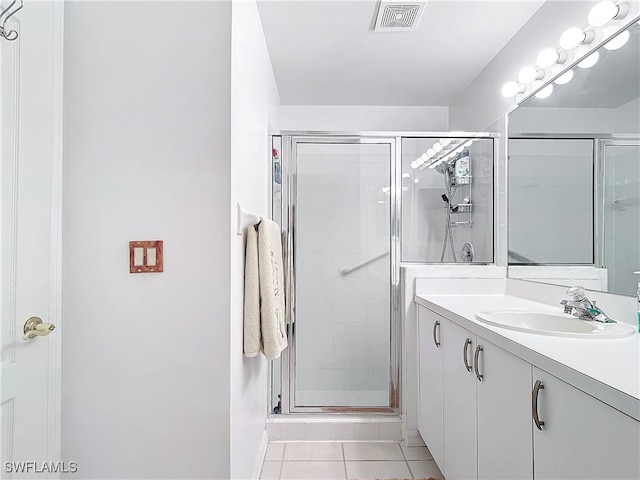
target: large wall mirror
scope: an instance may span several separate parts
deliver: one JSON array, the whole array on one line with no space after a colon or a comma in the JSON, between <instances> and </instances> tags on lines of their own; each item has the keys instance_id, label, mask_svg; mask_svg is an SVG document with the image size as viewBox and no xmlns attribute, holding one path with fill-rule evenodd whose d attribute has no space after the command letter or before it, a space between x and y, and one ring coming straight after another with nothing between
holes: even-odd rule
<instances>
[{"instance_id":1,"label":"large wall mirror","mask_svg":"<svg viewBox=\"0 0 640 480\"><path fill-rule=\"evenodd\" d=\"M635 295L638 280L633 272L640 270L640 24L635 23L630 29L615 38L520 106L509 115L508 195L509 199L509 277L566 285L577 285L624 295Z\"/></svg>"}]
</instances>

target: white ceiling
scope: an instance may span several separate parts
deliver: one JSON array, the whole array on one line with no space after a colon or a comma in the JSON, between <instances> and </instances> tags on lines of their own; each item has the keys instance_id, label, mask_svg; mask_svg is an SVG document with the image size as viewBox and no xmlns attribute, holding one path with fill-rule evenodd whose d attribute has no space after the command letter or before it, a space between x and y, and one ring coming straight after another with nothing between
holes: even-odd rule
<instances>
[{"instance_id":1,"label":"white ceiling","mask_svg":"<svg viewBox=\"0 0 640 480\"><path fill-rule=\"evenodd\" d=\"M376 33L372 30L378 6L378 1L292 1L258 0L258 6L282 102L286 105L356 105L437 106L450 105L543 4L546 0L513 0L491 1L429 0L417 30L410 32Z\"/></svg>"}]
</instances>

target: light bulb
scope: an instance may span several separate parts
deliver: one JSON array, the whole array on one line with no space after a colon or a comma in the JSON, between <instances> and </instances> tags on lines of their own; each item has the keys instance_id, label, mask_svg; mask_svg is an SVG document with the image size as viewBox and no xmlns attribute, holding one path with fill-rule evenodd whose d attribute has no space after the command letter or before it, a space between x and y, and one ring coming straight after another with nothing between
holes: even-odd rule
<instances>
[{"instance_id":1,"label":"light bulb","mask_svg":"<svg viewBox=\"0 0 640 480\"><path fill-rule=\"evenodd\" d=\"M415 159L414 161L412 161L410 165L412 169L416 169L418 167L417 162Z\"/></svg>"},{"instance_id":2,"label":"light bulb","mask_svg":"<svg viewBox=\"0 0 640 480\"><path fill-rule=\"evenodd\" d=\"M598 62L599 56L599 52L595 52L589 56L579 63L578 62L578 67L583 69L587 69L592 67L593 66Z\"/></svg>"},{"instance_id":3,"label":"light bulb","mask_svg":"<svg viewBox=\"0 0 640 480\"><path fill-rule=\"evenodd\" d=\"M439 152L443 150L443 146L438 142L437 142L433 145L432 149L433 148L435 152Z\"/></svg>"},{"instance_id":4,"label":"light bulb","mask_svg":"<svg viewBox=\"0 0 640 480\"><path fill-rule=\"evenodd\" d=\"M387 193L389 193L390 189L389 187L382 187L382 192Z\"/></svg>"},{"instance_id":5,"label":"light bulb","mask_svg":"<svg viewBox=\"0 0 640 480\"><path fill-rule=\"evenodd\" d=\"M466 147L472 146L473 142L472 140L467 140L469 141L465 142L463 146Z\"/></svg>"},{"instance_id":6,"label":"light bulb","mask_svg":"<svg viewBox=\"0 0 640 480\"><path fill-rule=\"evenodd\" d=\"M591 9L588 14L588 22L591 26L598 27L602 26L609 22L617 16L619 11L619 8L613 1L607 0L600 2L593 7Z\"/></svg>"},{"instance_id":7,"label":"light bulb","mask_svg":"<svg viewBox=\"0 0 640 480\"><path fill-rule=\"evenodd\" d=\"M421 163L427 162L431 156L430 154L429 156L429 152L425 152L427 153L423 153L420 158Z\"/></svg>"},{"instance_id":8,"label":"light bulb","mask_svg":"<svg viewBox=\"0 0 640 480\"><path fill-rule=\"evenodd\" d=\"M451 142L452 141L448 138L441 138L439 141L442 146L444 147L448 146Z\"/></svg>"},{"instance_id":9,"label":"light bulb","mask_svg":"<svg viewBox=\"0 0 640 480\"><path fill-rule=\"evenodd\" d=\"M429 148L426 153L426 154L428 158L432 158L436 153L434 149L433 148Z\"/></svg>"},{"instance_id":10,"label":"light bulb","mask_svg":"<svg viewBox=\"0 0 640 480\"><path fill-rule=\"evenodd\" d=\"M630 35L629 31L626 30L605 44L604 48L608 50L616 50L620 48L626 44L629 39Z\"/></svg>"},{"instance_id":11,"label":"light bulb","mask_svg":"<svg viewBox=\"0 0 640 480\"><path fill-rule=\"evenodd\" d=\"M419 179L417 178L416 178L413 180L415 184L419 183Z\"/></svg>"},{"instance_id":12,"label":"light bulb","mask_svg":"<svg viewBox=\"0 0 640 480\"><path fill-rule=\"evenodd\" d=\"M544 99L550 96L553 91L553 86L554 85L550 84L545 87L536 93L535 95L537 98Z\"/></svg>"},{"instance_id":13,"label":"light bulb","mask_svg":"<svg viewBox=\"0 0 640 480\"><path fill-rule=\"evenodd\" d=\"M556 79L555 80L554 82L559 85L563 85L566 84L571 81L574 75L574 70L570 70L565 73Z\"/></svg>"},{"instance_id":14,"label":"light bulb","mask_svg":"<svg viewBox=\"0 0 640 480\"><path fill-rule=\"evenodd\" d=\"M570 50L575 48L586 41L587 37L586 33L581 29L577 27L571 27L563 32L559 40L560 47L566 50Z\"/></svg>"},{"instance_id":15,"label":"light bulb","mask_svg":"<svg viewBox=\"0 0 640 480\"><path fill-rule=\"evenodd\" d=\"M531 66L523 67L518 74L518 82L525 84L533 82L533 81L542 79L544 75L543 71Z\"/></svg>"},{"instance_id":16,"label":"light bulb","mask_svg":"<svg viewBox=\"0 0 640 480\"><path fill-rule=\"evenodd\" d=\"M557 63L560 59L560 54L556 50L551 48L548 48L543 50L538 54L537 59L537 65L543 68L548 68L552 66Z\"/></svg>"},{"instance_id":17,"label":"light bulb","mask_svg":"<svg viewBox=\"0 0 640 480\"><path fill-rule=\"evenodd\" d=\"M403 173L402 176L402 178L409 178L412 176L408 173Z\"/></svg>"},{"instance_id":18,"label":"light bulb","mask_svg":"<svg viewBox=\"0 0 640 480\"><path fill-rule=\"evenodd\" d=\"M520 93L524 93L526 87L517 83L513 81L511 81L504 84L502 88L502 95L507 98L511 98L515 96Z\"/></svg>"},{"instance_id":19,"label":"light bulb","mask_svg":"<svg viewBox=\"0 0 640 480\"><path fill-rule=\"evenodd\" d=\"M405 192L409 190L409 188L405 186L403 188L402 186L402 191Z\"/></svg>"}]
</instances>

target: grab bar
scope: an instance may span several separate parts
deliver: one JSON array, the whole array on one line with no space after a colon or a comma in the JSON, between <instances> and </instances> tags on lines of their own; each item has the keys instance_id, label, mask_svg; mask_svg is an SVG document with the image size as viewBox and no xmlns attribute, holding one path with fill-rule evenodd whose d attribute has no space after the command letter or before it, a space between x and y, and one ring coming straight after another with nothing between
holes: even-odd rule
<instances>
[{"instance_id":1,"label":"grab bar","mask_svg":"<svg viewBox=\"0 0 640 480\"><path fill-rule=\"evenodd\" d=\"M369 258L358 264L348 268L343 268L339 270L340 276L344 276L348 275L357 270L369 264L390 254L390 250L377 254Z\"/></svg>"}]
</instances>

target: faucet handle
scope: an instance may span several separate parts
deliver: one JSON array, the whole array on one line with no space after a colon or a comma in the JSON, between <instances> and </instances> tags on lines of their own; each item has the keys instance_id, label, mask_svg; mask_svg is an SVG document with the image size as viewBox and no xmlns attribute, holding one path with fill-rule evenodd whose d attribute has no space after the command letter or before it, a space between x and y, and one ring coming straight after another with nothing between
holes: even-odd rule
<instances>
[{"instance_id":1,"label":"faucet handle","mask_svg":"<svg viewBox=\"0 0 640 480\"><path fill-rule=\"evenodd\" d=\"M581 301L585 299L586 297L585 291L584 287L578 286L574 287L572 287L567 290L567 294L575 301Z\"/></svg>"}]
</instances>

